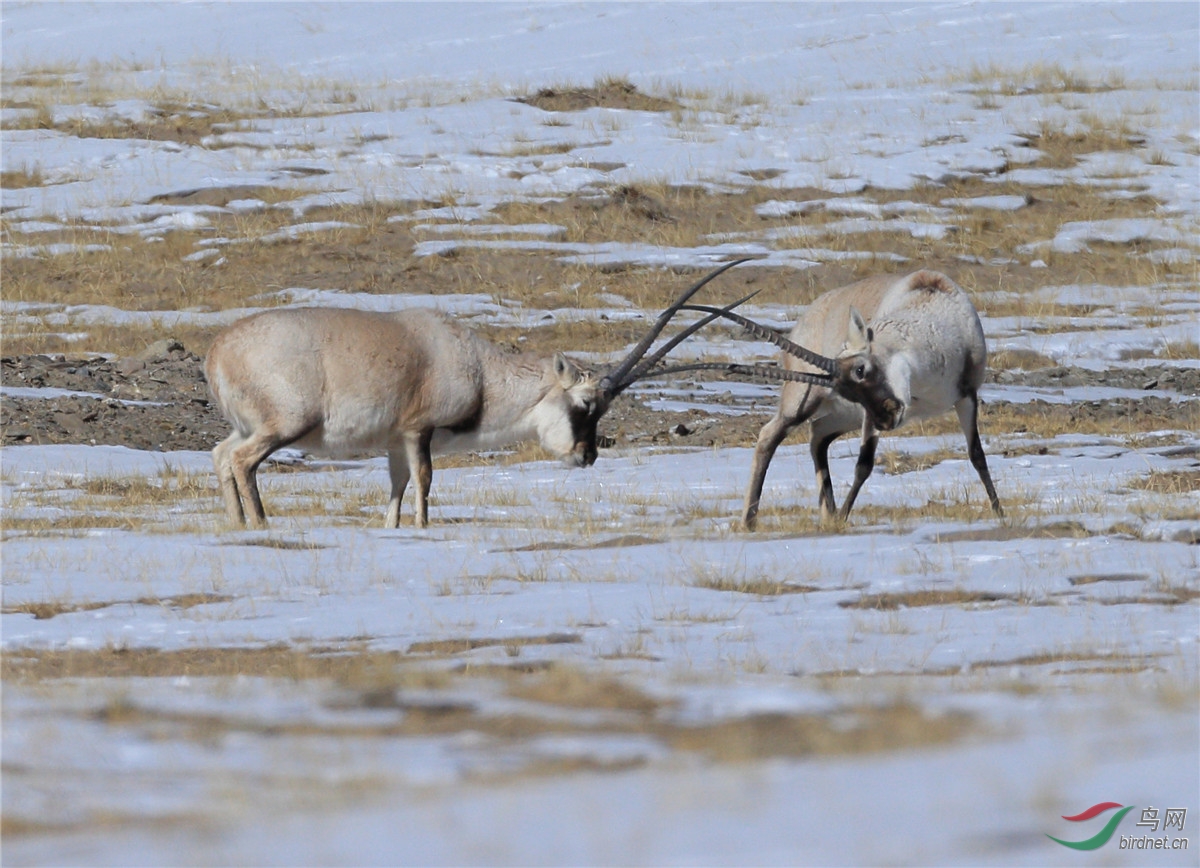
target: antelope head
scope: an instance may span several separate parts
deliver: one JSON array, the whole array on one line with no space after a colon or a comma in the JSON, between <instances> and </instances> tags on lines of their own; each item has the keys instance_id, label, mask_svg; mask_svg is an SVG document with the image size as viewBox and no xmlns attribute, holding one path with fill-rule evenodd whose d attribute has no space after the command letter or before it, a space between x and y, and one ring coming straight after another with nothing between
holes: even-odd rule
<instances>
[{"instance_id":1,"label":"antelope head","mask_svg":"<svg viewBox=\"0 0 1200 868\"><path fill-rule=\"evenodd\" d=\"M832 389L849 400L862 406L871 417L876 428L883 431L894 430L902 423L906 407L903 401L898 398L888 380L886 368L873 350L874 334L858 310L851 305L847 339L836 360L838 368Z\"/></svg>"},{"instance_id":2,"label":"antelope head","mask_svg":"<svg viewBox=\"0 0 1200 868\"><path fill-rule=\"evenodd\" d=\"M660 314L647 332L624 358L593 375L581 370L560 354L555 357L554 364L560 387L568 398L567 415L574 446L566 454L564 461L573 466L590 466L597 457L597 424L615 398L640 379L659 372L654 370L662 359L676 346L708 323L752 297L748 296L706 317L678 334L647 358L651 346L678 312L688 308L687 302L706 284L729 269L749 260L739 259L725 264L707 275L680 294L676 300Z\"/></svg>"},{"instance_id":3,"label":"antelope head","mask_svg":"<svg viewBox=\"0 0 1200 868\"><path fill-rule=\"evenodd\" d=\"M818 369L821 373L812 373L775 366L728 363L696 363L660 368L652 372L657 375L697 370L714 370L741 376L755 376L784 381L799 382L826 388L863 407L876 428L886 431L898 427L903 420L905 405L897 396L888 380L886 368L873 350L873 333L857 310L851 308L846 342L836 358L823 356L793 342L772 329L731 311L748 296L723 309L702 305L679 304L678 309L703 312L709 315L690 329L694 330L719 317L735 322L756 338L773 344L792 357Z\"/></svg>"}]
</instances>

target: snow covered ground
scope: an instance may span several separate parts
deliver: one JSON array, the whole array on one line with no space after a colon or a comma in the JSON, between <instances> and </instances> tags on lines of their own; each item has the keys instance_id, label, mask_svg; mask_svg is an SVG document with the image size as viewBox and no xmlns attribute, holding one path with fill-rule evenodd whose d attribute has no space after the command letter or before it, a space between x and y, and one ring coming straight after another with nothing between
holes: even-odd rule
<instances>
[{"instance_id":1,"label":"snow covered ground","mask_svg":"<svg viewBox=\"0 0 1200 868\"><path fill-rule=\"evenodd\" d=\"M1124 487L1146 471L1193 467L1195 459L1064 438L1021 458L992 458L1004 494L1031 497L1026 523L1010 532L983 517L981 493L964 459L898 477L877 474L863 499L881 505L970 496L981 508L976 523L913 520L906 531L868 524L841 535L731 534L749 452L609 455L587 472L544 463L438 471L432 529L384 531L320 519L276 520L276 530L248 535L221 532L212 495L136 512L136 529L97 527L63 535L12 535L5 541L4 606L51 602L65 611L55 617L5 614L5 651L287 647L406 652L409 666L446 641L479 642L479 648L452 656L467 672L441 687L401 687L377 708L347 685L262 678L98 678L5 689L5 812L64 830L5 842L17 862L421 863L426 862L1055 862L1059 856L1041 832L1076 838L1057 817L1118 795L1124 804L1191 805L1196 785L1196 610L1196 521L1144 521L1159 506ZM713 764L641 728L628 710L575 710L513 699L470 669L548 660L627 680L657 699L654 724L668 729L781 715L829 715L852 727L860 704L910 703L932 718L964 714L963 733L943 745L842 756L789 756ZM84 479L162 479L209 472L205 453L155 455L105 447L28 447L8 450L4 463L5 509L20 517L68 509ZM291 496L333 502L367 492L366 512L382 511L387 470L377 459L326 473L267 474L265 497L280 510ZM396 737L410 706L461 704L483 719L523 713L568 718L567 732L504 738L483 730ZM767 497L807 505L814 497L803 446L786 447ZM853 473L848 447L834 461L835 478ZM117 829L97 835L95 816L122 817ZM943 606L910 595L949 594ZM112 497L110 515L131 516ZM196 718L215 731L198 737ZM568 772L537 773L553 762Z\"/></svg>"},{"instance_id":2,"label":"snow covered ground","mask_svg":"<svg viewBox=\"0 0 1200 868\"><path fill-rule=\"evenodd\" d=\"M535 462L435 469L430 529L379 530L387 475L382 460L306 463L297 471L262 474L272 530L232 534L220 522L208 455L79 446L10 446L0 456L4 518L2 647L7 658L79 660L110 651L114 673L5 683L3 713L4 861L13 864L1068 864L1082 857L1046 838L1089 839L1107 820L1063 821L1100 801L1135 806L1119 836L1153 833L1135 824L1146 809L1188 809L1184 827L1155 832L1190 848L1149 853L1105 844L1104 864L1196 864L1200 815L1199 493L1193 486L1200 435L1184 425L1146 434L1035 436L985 431L991 470L1012 517L993 520L958 437L885 437L880 452L934 457L904 473L875 472L846 533L780 526L752 535L734 532L750 449L606 451L588 471ZM23 78L77 69L105 98L53 110L67 117L140 117L152 86L223 104L266 102L282 116L196 145L4 129L3 170L38 171L48 183L2 190L4 257L57 255L37 238L69 224L101 224L148 236L206 224L214 206L150 204L154 197L215 185L299 187L293 232L337 229L303 221L306 210L330 202L454 198L453 229L436 213L417 257L464 245L532 246L592 264L701 265L750 251L783 268L854 254L823 236L780 249L766 231L694 248L572 244L544 225L498 241L484 227L497 204L646 179L733 189L765 170L782 186L828 190L829 201L770 202L774 214L841 208L822 231L844 236L881 221L916 236L954 230L952 210L894 203L890 214L845 195L968 174L1070 180L1150 194L1166 203L1155 220L1073 223L1042 242L1050 252L1154 238L1154 256L1194 262L1200 218L1199 12L1195 4L4 4L4 119L19 118ZM985 317L991 350L1033 350L1061 364L1101 370L1198 337L1195 275L1136 287L1043 286L1029 310L1088 307L1088 315ZM1136 153L1095 154L1072 169L1037 169L1016 130L1088 116L1139 115L1148 139ZM510 97L612 75L692 102L689 116L595 108L546 124L543 113ZM215 324L250 310L154 312L3 300L3 331L74 330L137 319ZM972 70L1017 70L1056 65L1105 84L1063 103L1005 87L981 100ZM800 514L817 499L805 445L789 445L774 460L765 498ZM435 302L467 318L535 327L547 312L480 294ZM1093 387L1036 390L996 384L985 400L1083 402L1130 395ZM364 661L361 671L319 677L262 663L279 650ZM122 656L210 652L193 673L122 675ZM397 307L435 299L325 292L283 288L288 302ZM763 346L714 338L690 350L762 358ZM833 479L851 479L856 443L833 449ZM255 663L234 676L211 663L245 651ZM764 303L752 315L782 325L797 311ZM995 196L974 203L1002 216L1022 202ZM628 316L620 300L577 316ZM337 111L352 87L355 110Z\"/></svg>"}]
</instances>

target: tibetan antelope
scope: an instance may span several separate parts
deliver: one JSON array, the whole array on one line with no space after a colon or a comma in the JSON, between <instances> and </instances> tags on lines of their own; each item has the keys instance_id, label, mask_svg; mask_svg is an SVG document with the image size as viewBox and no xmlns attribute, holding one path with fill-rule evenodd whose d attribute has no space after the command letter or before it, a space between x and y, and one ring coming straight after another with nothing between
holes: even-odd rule
<instances>
[{"instance_id":1,"label":"tibetan antelope","mask_svg":"<svg viewBox=\"0 0 1200 868\"><path fill-rule=\"evenodd\" d=\"M623 360L594 376L562 355L514 354L502 351L459 324L432 311L416 309L395 313L315 308L281 309L258 313L236 322L217 336L206 358L205 373L214 401L235 430L212 450L228 520L261 528L267 524L255 476L260 462L287 445L333 456L376 449L387 450L391 488L385 526L398 528L401 500L414 470L416 475L415 526L427 526L432 454L487 449L532 438L573 466L590 466L597 457L597 424L613 399L656 365L679 342L716 317L715 313L687 328L645 360L648 349L679 309L708 281L744 260L733 261L714 271L681 294Z\"/></svg>"},{"instance_id":2,"label":"tibetan antelope","mask_svg":"<svg viewBox=\"0 0 1200 868\"><path fill-rule=\"evenodd\" d=\"M784 349L784 370L714 363L674 366L659 373L707 368L745 374L764 374L784 380L778 412L761 430L755 448L751 474L743 505L742 524L748 530L754 529L767 468L778 446L795 427L811 419L810 451L817 478L822 519L846 519L863 484L872 472L879 431L893 430L910 421L933 417L954 409L967 442L969 458L984 485L994 514L1003 516L978 433L978 392L985 375L986 345L977 312L965 293L944 274L924 270L902 277L880 275L824 293L813 302L786 338L737 314L699 305L683 305L681 309L705 311L734 321ZM836 507L829 470L828 449L835 438L860 428L861 444L852 485L839 512ZM822 364L795 352L804 348L837 354L833 364Z\"/></svg>"}]
</instances>

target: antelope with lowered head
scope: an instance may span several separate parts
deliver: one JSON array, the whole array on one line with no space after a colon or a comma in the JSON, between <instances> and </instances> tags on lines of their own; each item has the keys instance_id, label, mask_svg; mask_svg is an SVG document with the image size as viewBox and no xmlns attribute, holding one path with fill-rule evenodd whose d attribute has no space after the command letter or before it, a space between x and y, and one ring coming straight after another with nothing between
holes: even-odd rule
<instances>
[{"instance_id":1,"label":"antelope with lowered head","mask_svg":"<svg viewBox=\"0 0 1200 868\"><path fill-rule=\"evenodd\" d=\"M824 293L812 303L786 339L740 315L699 305L683 305L681 309L706 311L740 323L758 337L784 348L784 370L714 363L675 366L659 372L706 368L746 374L763 374L785 380L777 413L761 430L756 444L750 479L743 506L742 524L748 531L755 527L766 471L777 448L795 427L811 419L810 452L817 478L822 519L846 519L863 484L872 472L879 431L893 430L910 421L934 417L954 409L968 444L968 455L985 488L994 514L1003 516L978 433L978 391L984 379L987 355L983 331L977 312L965 293L946 275L925 269L902 277L879 275ZM859 428L861 444L852 485L841 508L837 510L829 471L828 450L835 439ZM803 347L834 354L837 358L823 360Z\"/></svg>"},{"instance_id":2,"label":"antelope with lowered head","mask_svg":"<svg viewBox=\"0 0 1200 868\"><path fill-rule=\"evenodd\" d=\"M416 480L415 526L427 526L432 454L489 449L533 438L572 466L590 466L597 457L597 424L612 400L655 365L669 350L716 316L711 315L682 332L643 362L650 346L681 307L708 281L744 260L736 260L712 272L680 295L625 358L596 377L561 354L506 353L438 312L416 309L394 313L315 308L280 309L258 313L236 322L217 336L206 358L205 373L214 401L235 430L212 451L227 516L233 523L265 527L266 520L256 479L257 466L276 450L289 445L332 456L379 449L387 451L391 490L385 525L398 528L401 499L415 470Z\"/></svg>"}]
</instances>

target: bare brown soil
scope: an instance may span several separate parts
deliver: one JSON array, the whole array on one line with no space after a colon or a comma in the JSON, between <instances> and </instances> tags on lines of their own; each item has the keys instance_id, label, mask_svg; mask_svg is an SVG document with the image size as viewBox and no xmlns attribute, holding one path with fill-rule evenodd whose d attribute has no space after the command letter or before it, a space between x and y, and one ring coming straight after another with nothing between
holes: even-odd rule
<instances>
[{"instance_id":1,"label":"bare brown soil","mask_svg":"<svg viewBox=\"0 0 1200 868\"><path fill-rule=\"evenodd\" d=\"M631 82L614 79L600 82L593 86L583 87L542 88L532 95L518 99L517 101L551 112L562 111L576 111L596 107L648 111L669 111L683 107L675 101L642 93Z\"/></svg>"},{"instance_id":2,"label":"bare brown soil","mask_svg":"<svg viewBox=\"0 0 1200 868\"><path fill-rule=\"evenodd\" d=\"M650 317L698 275L695 269L588 266L538 252L458 246L441 255L416 257L413 249L429 236L414 211L454 202L379 201L293 213L287 205L301 189L243 185L179 190L153 198L149 204L225 206L234 199L259 198L269 207L252 214L212 214L210 231L179 230L150 240L67 223L44 241L78 245L79 251L50 257L7 258L3 267L5 301L112 305L129 311L213 310L274 304L271 289L299 287L392 295L482 293L543 309L608 306L617 295L647 314L638 321L571 320L533 329L483 328L483 335L503 345L536 351L614 352L638 339ZM938 242L885 231L838 237L818 234L838 213L819 208L793 217L762 217L756 209L767 200L827 200L826 191L776 187L768 169L738 190L652 183L602 185L567 197L505 203L494 210L495 224L547 223L562 227L566 240L579 243L634 242L686 247L772 228L814 230L822 245L864 254L798 271L745 265L722 276L711 297L731 299L757 289L772 304L805 305L826 289L881 271L909 270L915 263L944 271L972 294L1003 287L1018 301L991 315L1065 313L1022 303L1024 291L1048 284L1148 285L1164 278L1135 245L1100 245L1083 255L1057 254L1036 271L1015 253L1022 245L1051 238L1064 221L1153 216L1159 204L1151 196L1109 197L1082 185L1028 186L981 178L959 178L898 191L868 189L860 195L882 205L899 199L937 205L948 198L1006 193L1023 195L1028 206L1003 217L967 212L957 216L961 230ZM0 397L0 444L108 443L152 450L211 449L229 430L210 404L200 366L215 331L185 326L169 335L183 344L144 355L146 346L168 336L146 326L92 326L69 342L56 328L6 329L0 379L6 387L51 387L99 396ZM1200 369L1171 366L1168 359L1137 371L1065 369L1034 353L998 353L992 360L994 382L1059 388L1100 384L1144 391L1145 397L1063 404L997 404L984 408L983 432L1114 433L1200 427L1196 402L1170 401L1169 392L1200 396ZM642 390L617 402L600 426L604 442L709 446L751 445L774 407L761 403L737 413L651 411L643 402L653 394ZM674 99L642 93L625 80L610 78L588 85L545 88L520 100L553 113L599 106L661 112L679 109ZM254 118L249 114L165 104L143 129L72 130L77 135L160 137L188 141ZM300 220L340 222L338 231L272 241L275 232ZM223 248L219 268L189 257L211 234L239 241ZM1097 136L1058 138L1063 160L1113 143ZM917 435L956 430L949 416L912 429ZM4 178L4 185L45 183L32 174ZM298 165L286 168L292 177L306 177L323 169ZM1056 131L1046 128L1035 133L1040 148ZM87 244L108 246L107 252L86 252ZM898 253L911 260L899 263L887 258ZM1194 345L1175 352L1194 355Z\"/></svg>"},{"instance_id":3,"label":"bare brown soil","mask_svg":"<svg viewBox=\"0 0 1200 868\"><path fill-rule=\"evenodd\" d=\"M200 357L178 343L158 342L138 356L114 359L35 354L0 358L0 381L7 387L53 388L88 394L49 398L0 396L0 441L4 446L63 443L125 446L150 451L209 450L231 431L209 399ZM1095 371L1055 368L993 372L991 376L1008 384L1051 387L1101 385L1144 390L1145 398L1123 398L1066 404L995 404L984 408L983 430L1043 434L1065 431L1139 431L1196 426L1197 402L1175 402L1165 392L1200 395L1200 369L1157 367ZM600 425L605 444L647 444L716 447L753 445L759 430L773 411L773 405L760 406L741 414L711 413L699 408L683 412L655 411L641 401L656 395L650 390L617 401ZM956 421L951 416L928 423L914 433L956 430Z\"/></svg>"}]
</instances>

